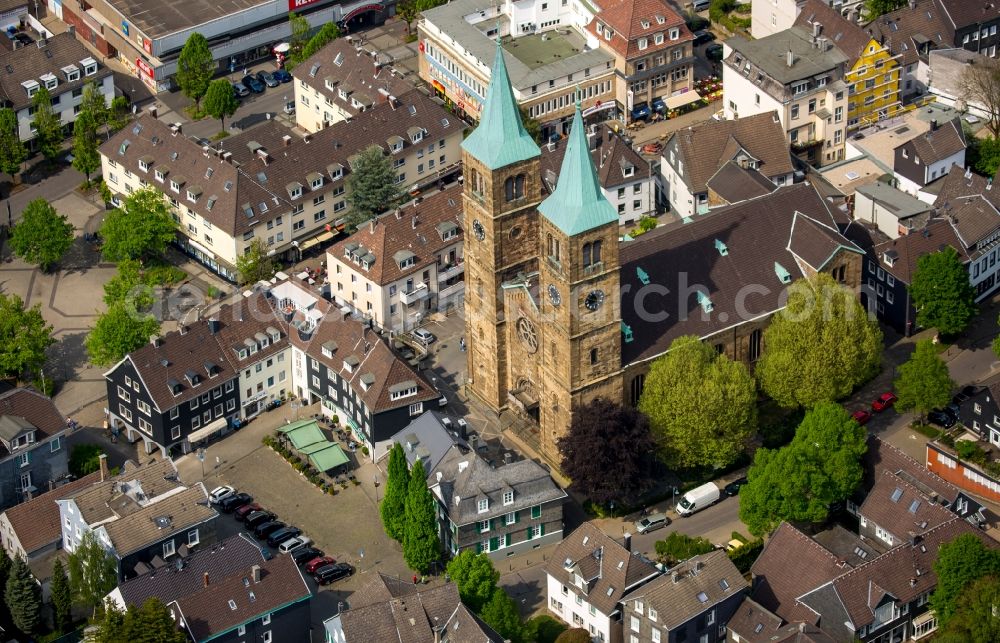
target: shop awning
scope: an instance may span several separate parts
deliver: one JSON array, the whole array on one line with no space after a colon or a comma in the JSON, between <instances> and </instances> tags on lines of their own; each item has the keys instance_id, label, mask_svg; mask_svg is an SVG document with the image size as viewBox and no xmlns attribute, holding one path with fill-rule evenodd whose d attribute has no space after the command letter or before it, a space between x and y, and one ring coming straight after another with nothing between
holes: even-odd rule
<instances>
[{"instance_id":1,"label":"shop awning","mask_svg":"<svg viewBox=\"0 0 1000 643\"><path fill-rule=\"evenodd\" d=\"M209 437L213 434L221 430L227 426L227 419L223 417L212 422L197 430L190 433L187 437L189 443L194 443L205 439Z\"/></svg>"},{"instance_id":2,"label":"shop awning","mask_svg":"<svg viewBox=\"0 0 1000 643\"><path fill-rule=\"evenodd\" d=\"M668 109L674 109L694 102L702 98L696 91L690 90L689 91L683 92L677 95L671 96L666 99L665 104Z\"/></svg>"},{"instance_id":3,"label":"shop awning","mask_svg":"<svg viewBox=\"0 0 1000 643\"><path fill-rule=\"evenodd\" d=\"M305 250L319 244L331 239L334 237L334 232L330 231L324 231L316 236L300 244L300 249Z\"/></svg>"},{"instance_id":4,"label":"shop awning","mask_svg":"<svg viewBox=\"0 0 1000 643\"><path fill-rule=\"evenodd\" d=\"M650 115L650 108L646 103L642 103L633 107L632 114L633 119L639 119L647 117Z\"/></svg>"},{"instance_id":5,"label":"shop awning","mask_svg":"<svg viewBox=\"0 0 1000 643\"><path fill-rule=\"evenodd\" d=\"M325 441L325 437L314 419L306 424L289 430L282 431L291 442L294 448L300 450L306 446Z\"/></svg>"},{"instance_id":6,"label":"shop awning","mask_svg":"<svg viewBox=\"0 0 1000 643\"><path fill-rule=\"evenodd\" d=\"M663 112L666 110L666 106L662 98L656 97L658 98L654 98L651 104L653 110L657 112Z\"/></svg>"},{"instance_id":7,"label":"shop awning","mask_svg":"<svg viewBox=\"0 0 1000 643\"><path fill-rule=\"evenodd\" d=\"M321 450L312 453L308 455L309 461L317 470L325 472L348 463L349 459L340 446L329 442L329 446Z\"/></svg>"}]
</instances>

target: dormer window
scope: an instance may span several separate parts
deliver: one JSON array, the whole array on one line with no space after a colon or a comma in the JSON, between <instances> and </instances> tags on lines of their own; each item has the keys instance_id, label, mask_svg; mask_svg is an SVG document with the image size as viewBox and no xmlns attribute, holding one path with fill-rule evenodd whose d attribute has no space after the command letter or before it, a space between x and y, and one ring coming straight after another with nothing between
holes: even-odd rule
<instances>
[{"instance_id":1,"label":"dormer window","mask_svg":"<svg viewBox=\"0 0 1000 643\"><path fill-rule=\"evenodd\" d=\"M361 386L364 391L368 391L375 381L374 375L370 373L364 373L359 379Z\"/></svg>"},{"instance_id":2,"label":"dormer window","mask_svg":"<svg viewBox=\"0 0 1000 643\"><path fill-rule=\"evenodd\" d=\"M310 182L310 186L312 190L316 190L320 189L323 185L323 177L317 174L316 176L312 178Z\"/></svg>"},{"instance_id":3,"label":"dormer window","mask_svg":"<svg viewBox=\"0 0 1000 643\"><path fill-rule=\"evenodd\" d=\"M655 45L659 45L663 44L664 40L664 36L662 33L658 33L654 35L654 43Z\"/></svg>"},{"instance_id":4,"label":"dormer window","mask_svg":"<svg viewBox=\"0 0 1000 643\"><path fill-rule=\"evenodd\" d=\"M351 104L354 108L359 110L363 110L365 106L356 98L352 97L351 100Z\"/></svg>"},{"instance_id":5,"label":"dormer window","mask_svg":"<svg viewBox=\"0 0 1000 643\"><path fill-rule=\"evenodd\" d=\"M514 500L514 494L513 490L504 491L502 500L504 505L509 505L513 504Z\"/></svg>"},{"instance_id":6,"label":"dormer window","mask_svg":"<svg viewBox=\"0 0 1000 643\"><path fill-rule=\"evenodd\" d=\"M486 498L482 498L477 501L477 509L478 513L483 513L489 511L489 500Z\"/></svg>"},{"instance_id":7,"label":"dormer window","mask_svg":"<svg viewBox=\"0 0 1000 643\"><path fill-rule=\"evenodd\" d=\"M80 71L78 67L74 65L68 65L61 68L61 70L67 82L73 82L79 80L80 76Z\"/></svg>"},{"instance_id":8,"label":"dormer window","mask_svg":"<svg viewBox=\"0 0 1000 643\"><path fill-rule=\"evenodd\" d=\"M670 40L677 40L679 37L680 33L679 28L674 27L676 28L671 28L669 31L669 36Z\"/></svg>"},{"instance_id":9,"label":"dormer window","mask_svg":"<svg viewBox=\"0 0 1000 643\"><path fill-rule=\"evenodd\" d=\"M189 188L186 193L187 200L193 202L197 202L198 199L201 193L201 190L197 188Z\"/></svg>"},{"instance_id":10,"label":"dormer window","mask_svg":"<svg viewBox=\"0 0 1000 643\"><path fill-rule=\"evenodd\" d=\"M422 128L416 127L412 127L407 130L408 137L413 144L419 143L423 139L424 131Z\"/></svg>"},{"instance_id":11,"label":"dormer window","mask_svg":"<svg viewBox=\"0 0 1000 643\"><path fill-rule=\"evenodd\" d=\"M343 368L348 372L353 372L354 370L360 363L357 357L353 356L348 356L350 357L345 358L343 364Z\"/></svg>"},{"instance_id":12,"label":"dormer window","mask_svg":"<svg viewBox=\"0 0 1000 643\"><path fill-rule=\"evenodd\" d=\"M888 250L883 255L883 259L886 265L892 267L897 259L899 254L894 250Z\"/></svg>"},{"instance_id":13,"label":"dormer window","mask_svg":"<svg viewBox=\"0 0 1000 643\"><path fill-rule=\"evenodd\" d=\"M323 357L328 358L332 358L334 353L337 349L337 343L331 340L323 343L321 348Z\"/></svg>"},{"instance_id":14,"label":"dormer window","mask_svg":"<svg viewBox=\"0 0 1000 643\"><path fill-rule=\"evenodd\" d=\"M143 157L138 160L139 167L142 171L147 172L149 171L152 161L152 159L148 157Z\"/></svg>"},{"instance_id":15,"label":"dormer window","mask_svg":"<svg viewBox=\"0 0 1000 643\"><path fill-rule=\"evenodd\" d=\"M454 238L458 236L458 227L454 222L446 221L437 225L436 228L443 241L446 241Z\"/></svg>"},{"instance_id":16,"label":"dormer window","mask_svg":"<svg viewBox=\"0 0 1000 643\"><path fill-rule=\"evenodd\" d=\"M327 171L331 179L331 181L335 181L343 177L343 165L339 164L332 164L327 167Z\"/></svg>"},{"instance_id":17,"label":"dormer window","mask_svg":"<svg viewBox=\"0 0 1000 643\"><path fill-rule=\"evenodd\" d=\"M648 42L647 38L640 38L638 41L638 46L640 50L645 50L648 46Z\"/></svg>"},{"instance_id":18,"label":"dormer window","mask_svg":"<svg viewBox=\"0 0 1000 643\"><path fill-rule=\"evenodd\" d=\"M155 170L154 173L156 180L163 182L166 176L169 171L166 167L160 167Z\"/></svg>"},{"instance_id":19,"label":"dormer window","mask_svg":"<svg viewBox=\"0 0 1000 643\"><path fill-rule=\"evenodd\" d=\"M180 183L176 180L171 180L170 182L170 186L171 190L175 192L179 192L180 187Z\"/></svg>"},{"instance_id":20,"label":"dormer window","mask_svg":"<svg viewBox=\"0 0 1000 643\"><path fill-rule=\"evenodd\" d=\"M40 87L38 81L34 80L28 80L22 82L22 87L24 87L29 97L32 97L36 94Z\"/></svg>"},{"instance_id":21,"label":"dormer window","mask_svg":"<svg viewBox=\"0 0 1000 643\"><path fill-rule=\"evenodd\" d=\"M800 94L806 92L808 88L808 82L801 82L793 84L792 88L793 94Z\"/></svg>"},{"instance_id":22,"label":"dormer window","mask_svg":"<svg viewBox=\"0 0 1000 643\"><path fill-rule=\"evenodd\" d=\"M389 387L390 397L393 401L411 396L416 395L418 391L418 387L416 382L412 380L407 380Z\"/></svg>"},{"instance_id":23,"label":"dormer window","mask_svg":"<svg viewBox=\"0 0 1000 643\"><path fill-rule=\"evenodd\" d=\"M657 24L664 24L665 22L665 17L662 15L656 15L655 18L657 22Z\"/></svg>"},{"instance_id":24,"label":"dormer window","mask_svg":"<svg viewBox=\"0 0 1000 643\"><path fill-rule=\"evenodd\" d=\"M635 166L630 164L626 165L623 165L622 169L623 177L630 177L634 176L635 172Z\"/></svg>"},{"instance_id":25,"label":"dormer window","mask_svg":"<svg viewBox=\"0 0 1000 643\"><path fill-rule=\"evenodd\" d=\"M294 183L289 183L286 187L290 199L294 200L300 198L303 192L303 186L297 182L292 182Z\"/></svg>"},{"instance_id":26,"label":"dormer window","mask_svg":"<svg viewBox=\"0 0 1000 643\"><path fill-rule=\"evenodd\" d=\"M85 76L91 76L96 74L98 65L95 59L88 57L80 61L81 66L83 66Z\"/></svg>"},{"instance_id":27,"label":"dormer window","mask_svg":"<svg viewBox=\"0 0 1000 643\"><path fill-rule=\"evenodd\" d=\"M47 89L52 90L57 87L58 83L57 77L51 73L46 73L39 78Z\"/></svg>"},{"instance_id":28,"label":"dormer window","mask_svg":"<svg viewBox=\"0 0 1000 643\"><path fill-rule=\"evenodd\" d=\"M650 22L647 20L641 20L641 25L643 29L649 29L650 27Z\"/></svg>"},{"instance_id":29,"label":"dormer window","mask_svg":"<svg viewBox=\"0 0 1000 643\"><path fill-rule=\"evenodd\" d=\"M404 143L404 139L399 136L392 136L387 140L391 153L395 154L401 152L403 148Z\"/></svg>"},{"instance_id":30,"label":"dormer window","mask_svg":"<svg viewBox=\"0 0 1000 643\"><path fill-rule=\"evenodd\" d=\"M347 100L348 98L348 92L343 88L338 88L338 97L342 100Z\"/></svg>"}]
</instances>

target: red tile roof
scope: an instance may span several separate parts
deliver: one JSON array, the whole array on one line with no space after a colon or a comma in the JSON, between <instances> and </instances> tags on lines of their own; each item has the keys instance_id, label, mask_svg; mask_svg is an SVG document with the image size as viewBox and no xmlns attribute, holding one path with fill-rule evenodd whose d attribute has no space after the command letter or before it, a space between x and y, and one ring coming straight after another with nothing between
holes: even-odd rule
<instances>
[{"instance_id":1,"label":"red tile roof","mask_svg":"<svg viewBox=\"0 0 1000 643\"><path fill-rule=\"evenodd\" d=\"M693 40L693 36L680 15L664 0L601 0L601 10L586 28L589 32L596 35L618 53L629 59L642 55L646 55ZM598 30L598 24L608 25L614 33L609 42ZM675 40L669 39L669 28L679 27L679 37ZM665 41L659 45L654 44L653 36L658 33L662 33ZM647 48L640 50L638 40L644 37L648 38Z\"/></svg>"},{"instance_id":2,"label":"red tile roof","mask_svg":"<svg viewBox=\"0 0 1000 643\"><path fill-rule=\"evenodd\" d=\"M61 537L59 505L54 501L70 497L100 481L100 471L96 471L79 479L37 496L31 500L11 508L4 512L24 552L29 555L36 550L59 541Z\"/></svg>"}]
</instances>

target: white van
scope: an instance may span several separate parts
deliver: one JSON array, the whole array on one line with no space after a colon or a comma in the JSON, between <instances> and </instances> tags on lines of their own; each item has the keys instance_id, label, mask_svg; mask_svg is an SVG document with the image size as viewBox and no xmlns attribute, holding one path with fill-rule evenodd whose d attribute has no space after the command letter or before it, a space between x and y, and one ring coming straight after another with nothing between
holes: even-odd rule
<instances>
[{"instance_id":1,"label":"white van","mask_svg":"<svg viewBox=\"0 0 1000 643\"><path fill-rule=\"evenodd\" d=\"M719 488L713 482L709 482L689 491L682 496L681 500L677 503L676 508L677 513L681 516L688 516L713 504L719 500L721 494Z\"/></svg>"}]
</instances>

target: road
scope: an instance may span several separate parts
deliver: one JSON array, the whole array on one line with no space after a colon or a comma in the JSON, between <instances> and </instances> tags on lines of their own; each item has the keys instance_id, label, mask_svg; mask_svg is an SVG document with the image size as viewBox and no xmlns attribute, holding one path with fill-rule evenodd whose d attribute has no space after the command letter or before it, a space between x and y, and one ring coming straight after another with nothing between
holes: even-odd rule
<instances>
[{"instance_id":1,"label":"road","mask_svg":"<svg viewBox=\"0 0 1000 643\"><path fill-rule=\"evenodd\" d=\"M21 213L28 203L34 199L43 198L50 203L71 192L84 182L84 175L68 165L64 165L56 174L52 175L40 182L32 184L22 184L16 187L14 192L9 199L12 221L16 223L19 219ZM3 216L4 212L0 211L0 222L7 223Z\"/></svg>"}]
</instances>

